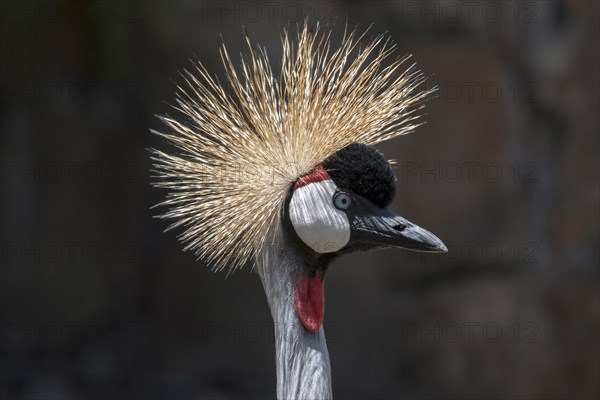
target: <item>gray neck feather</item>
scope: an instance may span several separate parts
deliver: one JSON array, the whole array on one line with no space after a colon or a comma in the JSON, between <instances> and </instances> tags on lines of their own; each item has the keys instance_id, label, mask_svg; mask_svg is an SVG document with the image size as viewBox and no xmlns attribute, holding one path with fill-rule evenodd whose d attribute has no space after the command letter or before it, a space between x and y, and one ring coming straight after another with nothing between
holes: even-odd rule
<instances>
[{"instance_id":1,"label":"gray neck feather","mask_svg":"<svg viewBox=\"0 0 600 400\"><path fill-rule=\"evenodd\" d=\"M281 227L277 226L272 232L268 241L257 258L258 271L266 293L274 322L276 350L277 388L277 399L332 399L330 364L323 327L316 333L309 332L301 325L296 314L295 303L295 284L296 274L303 268L302 259L290 246L286 246L281 234Z\"/></svg>"}]
</instances>

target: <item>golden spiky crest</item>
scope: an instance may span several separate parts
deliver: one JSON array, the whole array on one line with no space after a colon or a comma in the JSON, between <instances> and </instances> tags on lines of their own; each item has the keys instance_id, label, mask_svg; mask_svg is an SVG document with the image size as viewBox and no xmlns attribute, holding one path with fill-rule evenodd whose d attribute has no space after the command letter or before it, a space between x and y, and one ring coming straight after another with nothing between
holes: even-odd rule
<instances>
[{"instance_id":1,"label":"golden spiky crest","mask_svg":"<svg viewBox=\"0 0 600 400\"><path fill-rule=\"evenodd\" d=\"M251 261L264 244L270 227L279 222L286 197L294 182L330 156L351 143L371 145L411 132L418 126L416 112L429 91L418 91L424 77L413 65L406 69L401 66L408 57L389 60L396 49L387 36L379 35L362 48L359 44L365 34L357 38L356 31L345 33L338 49L332 50L330 42L331 30L311 29L306 22L294 39L286 31L282 36L283 53L279 75L275 74L265 49L256 45L247 37L249 56L242 60L240 70L236 69L224 45L219 49L230 87L229 93L198 61L194 63L196 72L184 72L185 87L178 86L176 109L183 118L160 117L169 129L166 134L153 131L175 146L176 154L153 149L155 186L169 190L166 199L156 206L167 206L168 210L158 217L174 221L167 230L183 227L179 238L185 245L185 250L192 250L217 270L229 267L233 270Z\"/></svg>"}]
</instances>

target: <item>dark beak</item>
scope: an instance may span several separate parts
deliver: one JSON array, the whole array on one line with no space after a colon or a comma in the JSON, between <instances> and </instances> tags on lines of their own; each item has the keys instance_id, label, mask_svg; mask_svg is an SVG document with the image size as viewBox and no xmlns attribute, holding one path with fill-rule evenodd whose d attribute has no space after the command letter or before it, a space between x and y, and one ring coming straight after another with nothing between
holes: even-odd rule
<instances>
[{"instance_id":1,"label":"dark beak","mask_svg":"<svg viewBox=\"0 0 600 400\"><path fill-rule=\"evenodd\" d=\"M430 232L414 224L386 208L380 208L365 202L356 211L352 217L351 227L352 231L350 240L353 245L372 247L397 247L415 251L426 252L448 252L447 248L441 240Z\"/></svg>"}]
</instances>

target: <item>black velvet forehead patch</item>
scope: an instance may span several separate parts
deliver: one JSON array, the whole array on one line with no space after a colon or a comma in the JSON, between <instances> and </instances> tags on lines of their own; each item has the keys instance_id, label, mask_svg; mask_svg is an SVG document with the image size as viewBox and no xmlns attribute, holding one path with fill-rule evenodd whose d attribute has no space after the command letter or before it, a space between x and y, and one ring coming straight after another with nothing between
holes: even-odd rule
<instances>
[{"instance_id":1,"label":"black velvet forehead patch","mask_svg":"<svg viewBox=\"0 0 600 400\"><path fill-rule=\"evenodd\" d=\"M355 143L347 146L325 160L322 165L340 189L347 189L369 200L374 204L380 207L385 207L389 205L395 196L395 177L392 168L381 152L372 147L362 144Z\"/></svg>"}]
</instances>

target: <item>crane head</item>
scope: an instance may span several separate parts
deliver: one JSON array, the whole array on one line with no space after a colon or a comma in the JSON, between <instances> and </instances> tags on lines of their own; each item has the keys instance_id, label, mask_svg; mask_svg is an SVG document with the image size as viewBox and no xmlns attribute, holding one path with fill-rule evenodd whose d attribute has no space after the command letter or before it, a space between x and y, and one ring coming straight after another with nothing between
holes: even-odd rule
<instances>
[{"instance_id":1,"label":"crane head","mask_svg":"<svg viewBox=\"0 0 600 400\"><path fill-rule=\"evenodd\" d=\"M354 251L391 247L395 247L424 252L447 252L447 247L433 234L388 209L395 195L395 176L389 163L379 151L372 147L354 143L335 153L294 184L287 203L288 227L291 226L299 245L312 260L313 269L302 271L297 279L296 306L300 321L309 331L317 331L323 322L323 282L325 269L330 261L337 256Z\"/></svg>"},{"instance_id":2,"label":"crane head","mask_svg":"<svg viewBox=\"0 0 600 400\"><path fill-rule=\"evenodd\" d=\"M351 144L330 157L308 174L297 181L294 185L288 205L289 218L296 234L303 243L318 254L345 252L353 250L387 247L395 247L424 252L444 252L448 249L435 235L405 219L387 208L395 196L395 176L389 163L379 151L372 147L359 144Z\"/></svg>"}]
</instances>

